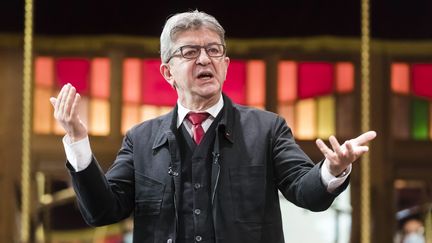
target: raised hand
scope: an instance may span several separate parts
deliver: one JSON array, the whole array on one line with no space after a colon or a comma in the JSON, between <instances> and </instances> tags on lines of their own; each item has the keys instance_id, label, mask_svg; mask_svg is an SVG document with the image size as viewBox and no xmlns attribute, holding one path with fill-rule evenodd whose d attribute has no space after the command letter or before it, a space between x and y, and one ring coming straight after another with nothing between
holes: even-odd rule
<instances>
[{"instance_id":1,"label":"raised hand","mask_svg":"<svg viewBox=\"0 0 432 243\"><path fill-rule=\"evenodd\" d=\"M80 99L80 95L77 93L75 88L70 84L65 84L62 88L57 98L53 97L50 98L50 101L54 108L54 116L57 121L62 126L73 142L78 141L88 136L87 126L80 120L78 113Z\"/></svg>"},{"instance_id":2,"label":"raised hand","mask_svg":"<svg viewBox=\"0 0 432 243\"><path fill-rule=\"evenodd\" d=\"M362 154L366 153L370 149L365 144L372 140L376 137L376 131L368 131L353 139L347 140L341 146L333 135L329 137L329 141L333 149L330 149L321 139L317 139L316 143L318 147L328 161L329 169L330 173L335 176L339 175L351 164L359 158Z\"/></svg>"}]
</instances>

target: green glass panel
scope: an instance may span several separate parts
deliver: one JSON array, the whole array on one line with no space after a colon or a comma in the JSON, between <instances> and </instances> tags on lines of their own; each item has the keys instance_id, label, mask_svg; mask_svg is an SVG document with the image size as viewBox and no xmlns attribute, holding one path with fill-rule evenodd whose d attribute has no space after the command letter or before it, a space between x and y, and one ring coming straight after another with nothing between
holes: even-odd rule
<instances>
[{"instance_id":1,"label":"green glass panel","mask_svg":"<svg viewBox=\"0 0 432 243\"><path fill-rule=\"evenodd\" d=\"M412 127L411 134L413 139L418 140L424 140L428 139L428 125L429 109L428 102L425 100L414 99L412 103L412 124L411 122Z\"/></svg>"}]
</instances>

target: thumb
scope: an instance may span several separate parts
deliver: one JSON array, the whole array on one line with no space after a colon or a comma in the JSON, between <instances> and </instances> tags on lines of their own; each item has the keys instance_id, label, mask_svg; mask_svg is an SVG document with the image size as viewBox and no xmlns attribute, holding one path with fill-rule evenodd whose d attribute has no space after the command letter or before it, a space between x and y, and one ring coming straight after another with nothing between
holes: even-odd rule
<instances>
[{"instance_id":1,"label":"thumb","mask_svg":"<svg viewBox=\"0 0 432 243\"><path fill-rule=\"evenodd\" d=\"M49 100L53 107L54 107L57 99L55 97L51 97Z\"/></svg>"}]
</instances>

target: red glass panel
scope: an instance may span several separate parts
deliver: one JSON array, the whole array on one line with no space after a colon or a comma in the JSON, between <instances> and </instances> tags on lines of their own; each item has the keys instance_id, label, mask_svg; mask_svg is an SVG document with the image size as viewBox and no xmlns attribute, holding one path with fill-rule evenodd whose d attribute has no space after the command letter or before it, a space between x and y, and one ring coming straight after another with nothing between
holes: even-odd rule
<instances>
[{"instance_id":1,"label":"red glass panel","mask_svg":"<svg viewBox=\"0 0 432 243\"><path fill-rule=\"evenodd\" d=\"M107 58L96 58L92 60L91 77L91 91L92 97L104 99L108 99L110 94L110 60Z\"/></svg>"},{"instance_id":2,"label":"red glass panel","mask_svg":"<svg viewBox=\"0 0 432 243\"><path fill-rule=\"evenodd\" d=\"M227 76L223 88L224 93L228 95L234 102L241 104L246 104L246 62L239 60L231 60L228 70Z\"/></svg>"},{"instance_id":3,"label":"red glass panel","mask_svg":"<svg viewBox=\"0 0 432 243\"><path fill-rule=\"evenodd\" d=\"M54 78L54 63L53 58L49 57L37 57L35 63L35 82L38 87L44 86L45 87L52 87L54 82L53 80Z\"/></svg>"},{"instance_id":4,"label":"red glass panel","mask_svg":"<svg viewBox=\"0 0 432 243\"><path fill-rule=\"evenodd\" d=\"M405 94L409 94L410 85L409 84L410 80L409 79L409 65L406 63L393 63L391 66L391 88L393 92L398 93Z\"/></svg>"},{"instance_id":5,"label":"red glass panel","mask_svg":"<svg viewBox=\"0 0 432 243\"><path fill-rule=\"evenodd\" d=\"M336 82L336 88L339 93L345 93L352 92L354 89L354 66L352 63L348 62L340 62L336 64L336 72L335 76Z\"/></svg>"},{"instance_id":6,"label":"red glass panel","mask_svg":"<svg viewBox=\"0 0 432 243\"><path fill-rule=\"evenodd\" d=\"M278 100L282 102L295 101L297 97L297 66L296 62L292 61L280 61L278 64Z\"/></svg>"},{"instance_id":7,"label":"red glass panel","mask_svg":"<svg viewBox=\"0 0 432 243\"><path fill-rule=\"evenodd\" d=\"M430 98L432 98L432 64L413 64L412 67L412 90L415 95Z\"/></svg>"},{"instance_id":8,"label":"red glass panel","mask_svg":"<svg viewBox=\"0 0 432 243\"><path fill-rule=\"evenodd\" d=\"M264 61L258 60L252 60L247 63L247 101L248 105L259 106L264 106L265 102L265 91L266 69Z\"/></svg>"},{"instance_id":9,"label":"red glass panel","mask_svg":"<svg viewBox=\"0 0 432 243\"><path fill-rule=\"evenodd\" d=\"M136 104L140 103L141 97L141 84L140 86L141 78L141 65L140 59L136 58L127 58L123 63L123 91L122 93L124 102L132 103Z\"/></svg>"},{"instance_id":10,"label":"red glass panel","mask_svg":"<svg viewBox=\"0 0 432 243\"><path fill-rule=\"evenodd\" d=\"M56 77L58 86L61 87L65 84L70 83L75 87L80 94L84 95L88 95L89 91L90 63L88 59L80 58L61 58L56 60L55 64L56 70Z\"/></svg>"},{"instance_id":11,"label":"red glass panel","mask_svg":"<svg viewBox=\"0 0 432 243\"><path fill-rule=\"evenodd\" d=\"M177 100L177 95L175 91L163 77L160 72L160 67L161 63L160 59L147 59L142 61L142 74L141 78L142 82L142 93L141 100L143 104L155 105L166 106L171 106L175 104Z\"/></svg>"},{"instance_id":12,"label":"red glass panel","mask_svg":"<svg viewBox=\"0 0 432 243\"><path fill-rule=\"evenodd\" d=\"M298 74L298 94L300 99L302 99L329 94L333 92L333 79L334 73L332 64L328 63L318 62L320 63L300 63L298 66L299 71Z\"/></svg>"}]
</instances>

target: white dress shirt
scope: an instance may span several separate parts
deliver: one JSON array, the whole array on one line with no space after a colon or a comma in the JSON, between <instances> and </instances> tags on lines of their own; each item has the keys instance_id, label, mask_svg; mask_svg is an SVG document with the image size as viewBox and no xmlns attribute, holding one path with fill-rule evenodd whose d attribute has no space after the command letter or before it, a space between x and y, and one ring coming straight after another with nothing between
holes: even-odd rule
<instances>
[{"instance_id":1,"label":"white dress shirt","mask_svg":"<svg viewBox=\"0 0 432 243\"><path fill-rule=\"evenodd\" d=\"M67 159L76 172L86 169L91 162L92 157L92 153L90 145L89 138L87 137L83 139L72 143L71 138L67 135L63 137L63 142ZM328 162L326 158L321 168L321 176L323 184L327 187L327 191L332 192L344 182L350 173L352 168L351 164L339 177L332 176L328 168ZM201 125L206 133L214 120L222 109L224 105L222 95L218 102L214 105L206 110L210 115ZM192 124L188 119L184 119L190 110L185 107L177 100L178 110L177 128L179 128L181 124L184 124L189 134L193 137Z\"/></svg>"}]
</instances>

